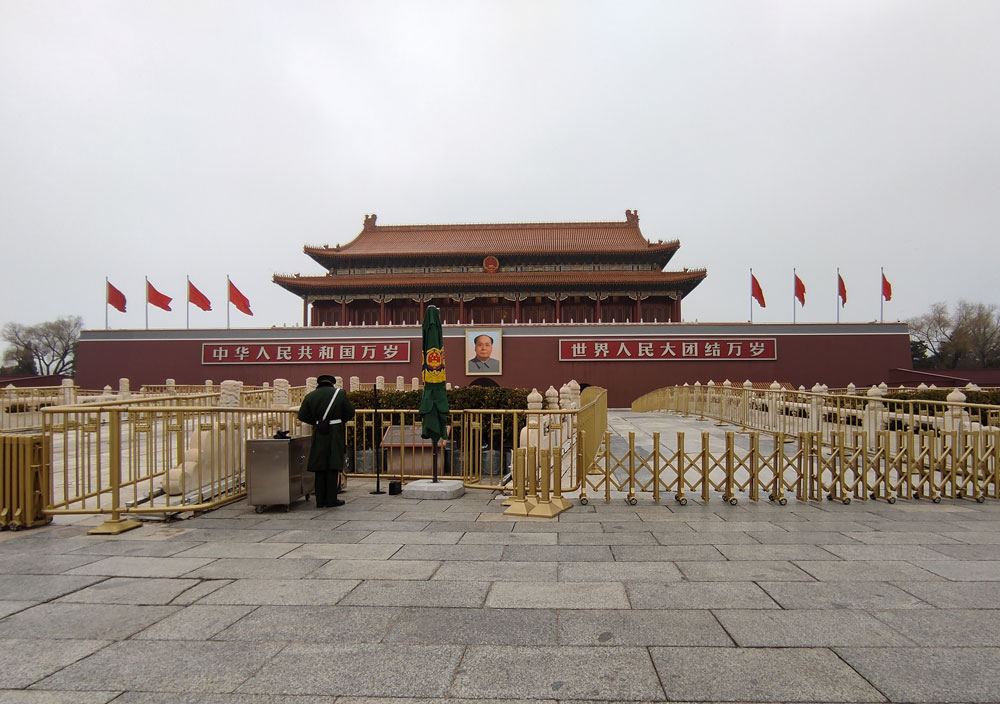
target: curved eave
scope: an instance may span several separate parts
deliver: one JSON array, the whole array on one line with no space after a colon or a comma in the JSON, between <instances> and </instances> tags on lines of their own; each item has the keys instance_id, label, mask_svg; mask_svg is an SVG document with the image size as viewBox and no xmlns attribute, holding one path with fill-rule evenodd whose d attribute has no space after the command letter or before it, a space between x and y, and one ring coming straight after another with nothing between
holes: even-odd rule
<instances>
[{"instance_id":1,"label":"curved eave","mask_svg":"<svg viewBox=\"0 0 1000 704\"><path fill-rule=\"evenodd\" d=\"M591 260L596 257L606 261L627 261L654 262L664 267L680 247L679 240L660 243L650 243L644 248L607 250L574 248L544 250L523 250L497 251L485 248L474 250L452 251L415 249L411 251L355 252L335 248L308 246L303 247L304 253L326 269L346 268L379 264L384 266L396 262L411 264L415 260L441 261L446 260L477 263L487 256L496 256L501 259L525 261L550 261L554 258L580 260Z\"/></svg>"},{"instance_id":2,"label":"curved eave","mask_svg":"<svg viewBox=\"0 0 1000 704\"><path fill-rule=\"evenodd\" d=\"M642 271L552 272L519 272L488 274L425 274L382 276L376 275L302 276L274 275L273 282L298 296L325 296L366 293L431 293L452 292L496 294L505 291L566 291L570 290L633 291L639 290L689 293L707 276L707 270L702 269L679 272Z\"/></svg>"}]
</instances>

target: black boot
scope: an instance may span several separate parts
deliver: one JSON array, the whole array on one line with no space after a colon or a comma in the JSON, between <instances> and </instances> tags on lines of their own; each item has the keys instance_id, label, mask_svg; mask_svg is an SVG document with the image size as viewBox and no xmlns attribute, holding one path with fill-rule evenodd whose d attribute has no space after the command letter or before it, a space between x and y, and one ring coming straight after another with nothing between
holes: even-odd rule
<instances>
[{"instance_id":1,"label":"black boot","mask_svg":"<svg viewBox=\"0 0 1000 704\"><path fill-rule=\"evenodd\" d=\"M345 505L346 501L338 499L336 494L333 494L333 499L327 502L327 507L336 507Z\"/></svg>"}]
</instances>

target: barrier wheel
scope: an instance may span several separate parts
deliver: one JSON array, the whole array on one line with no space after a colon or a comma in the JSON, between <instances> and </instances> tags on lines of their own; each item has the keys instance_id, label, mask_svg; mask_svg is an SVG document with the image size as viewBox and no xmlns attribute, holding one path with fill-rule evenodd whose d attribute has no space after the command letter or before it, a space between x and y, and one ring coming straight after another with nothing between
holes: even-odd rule
<instances>
[{"instance_id":1,"label":"barrier wheel","mask_svg":"<svg viewBox=\"0 0 1000 704\"><path fill-rule=\"evenodd\" d=\"M979 503L983 503L985 502L985 498L984 496L980 496L976 498L976 502Z\"/></svg>"},{"instance_id":2,"label":"barrier wheel","mask_svg":"<svg viewBox=\"0 0 1000 704\"><path fill-rule=\"evenodd\" d=\"M730 506L731 505L735 506L738 504L738 500L735 496L729 499Z\"/></svg>"},{"instance_id":3,"label":"barrier wheel","mask_svg":"<svg viewBox=\"0 0 1000 704\"><path fill-rule=\"evenodd\" d=\"M259 514L263 513L265 509L265 505L258 505L254 508L255 512L255 513Z\"/></svg>"},{"instance_id":4,"label":"barrier wheel","mask_svg":"<svg viewBox=\"0 0 1000 704\"><path fill-rule=\"evenodd\" d=\"M627 500L629 505L635 506L637 503L637 498L633 497L631 497Z\"/></svg>"},{"instance_id":5,"label":"barrier wheel","mask_svg":"<svg viewBox=\"0 0 1000 704\"><path fill-rule=\"evenodd\" d=\"M773 502L774 500L775 502L775 498L773 493L769 493L771 494L768 494L768 500Z\"/></svg>"},{"instance_id":6,"label":"barrier wheel","mask_svg":"<svg viewBox=\"0 0 1000 704\"><path fill-rule=\"evenodd\" d=\"M590 502L589 501L586 497L581 497L580 500L580 504L582 505L586 505Z\"/></svg>"},{"instance_id":7,"label":"barrier wheel","mask_svg":"<svg viewBox=\"0 0 1000 704\"><path fill-rule=\"evenodd\" d=\"M851 502L851 498L849 497L845 497L842 499L842 503L845 505L849 505Z\"/></svg>"},{"instance_id":8,"label":"barrier wheel","mask_svg":"<svg viewBox=\"0 0 1000 704\"><path fill-rule=\"evenodd\" d=\"M896 497L892 496L891 496L887 498L887 502L890 504L895 504L896 502Z\"/></svg>"},{"instance_id":9,"label":"barrier wheel","mask_svg":"<svg viewBox=\"0 0 1000 704\"><path fill-rule=\"evenodd\" d=\"M13 532L17 532L21 530L21 526L18 524L13 523L8 526L8 530L9 530Z\"/></svg>"},{"instance_id":10,"label":"barrier wheel","mask_svg":"<svg viewBox=\"0 0 1000 704\"><path fill-rule=\"evenodd\" d=\"M877 495L874 493L873 493L869 495L869 497L871 500L875 500L877 499Z\"/></svg>"},{"instance_id":11,"label":"barrier wheel","mask_svg":"<svg viewBox=\"0 0 1000 704\"><path fill-rule=\"evenodd\" d=\"M783 506L787 505L787 499L783 497L778 500L779 505Z\"/></svg>"},{"instance_id":12,"label":"barrier wheel","mask_svg":"<svg viewBox=\"0 0 1000 704\"><path fill-rule=\"evenodd\" d=\"M675 497L675 500L682 506L687 505L688 501L685 497Z\"/></svg>"},{"instance_id":13,"label":"barrier wheel","mask_svg":"<svg viewBox=\"0 0 1000 704\"><path fill-rule=\"evenodd\" d=\"M939 496L935 496L932 500L933 503L938 504L941 502L941 497Z\"/></svg>"}]
</instances>

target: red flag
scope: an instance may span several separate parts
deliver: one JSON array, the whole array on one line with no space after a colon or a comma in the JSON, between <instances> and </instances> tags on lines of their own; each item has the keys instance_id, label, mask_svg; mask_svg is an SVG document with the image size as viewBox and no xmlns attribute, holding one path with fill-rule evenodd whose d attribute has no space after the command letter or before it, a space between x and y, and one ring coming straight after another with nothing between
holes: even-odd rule
<instances>
[{"instance_id":1,"label":"red flag","mask_svg":"<svg viewBox=\"0 0 1000 704\"><path fill-rule=\"evenodd\" d=\"M801 305L805 306L805 299L806 289L804 284L796 273L794 276L794 295L799 301Z\"/></svg>"},{"instance_id":2,"label":"red flag","mask_svg":"<svg viewBox=\"0 0 1000 704\"><path fill-rule=\"evenodd\" d=\"M842 308L845 303L846 305L847 297L846 286L842 277L838 272L838 294L841 301Z\"/></svg>"},{"instance_id":3,"label":"red flag","mask_svg":"<svg viewBox=\"0 0 1000 704\"><path fill-rule=\"evenodd\" d=\"M247 315L251 316L253 315L248 298L239 291L231 281L229 281L229 301L240 311Z\"/></svg>"},{"instance_id":4,"label":"red flag","mask_svg":"<svg viewBox=\"0 0 1000 704\"><path fill-rule=\"evenodd\" d=\"M886 278L883 272L882 277L882 296L885 301L891 301L892 297L892 287L890 283Z\"/></svg>"},{"instance_id":5,"label":"red flag","mask_svg":"<svg viewBox=\"0 0 1000 704\"><path fill-rule=\"evenodd\" d=\"M156 290L147 279L147 303L151 304L167 311L171 310L170 305L172 298Z\"/></svg>"},{"instance_id":6,"label":"red flag","mask_svg":"<svg viewBox=\"0 0 1000 704\"><path fill-rule=\"evenodd\" d=\"M211 311L211 304L209 299L188 280L188 302L193 304L205 311Z\"/></svg>"},{"instance_id":7,"label":"red flag","mask_svg":"<svg viewBox=\"0 0 1000 704\"><path fill-rule=\"evenodd\" d=\"M766 307L764 295L761 287L755 276L751 273L751 295L758 303L762 308Z\"/></svg>"},{"instance_id":8,"label":"red flag","mask_svg":"<svg viewBox=\"0 0 1000 704\"><path fill-rule=\"evenodd\" d=\"M126 298L123 293L109 282L106 282L107 287L106 298L106 302L121 312L126 312Z\"/></svg>"}]
</instances>

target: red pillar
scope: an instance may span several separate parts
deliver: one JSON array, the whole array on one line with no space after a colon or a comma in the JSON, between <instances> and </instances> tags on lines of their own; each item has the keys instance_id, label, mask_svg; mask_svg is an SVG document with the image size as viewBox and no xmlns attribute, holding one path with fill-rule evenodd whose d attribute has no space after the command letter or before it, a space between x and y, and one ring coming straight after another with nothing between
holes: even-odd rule
<instances>
[{"instance_id":1,"label":"red pillar","mask_svg":"<svg viewBox=\"0 0 1000 704\"><path fill-rule=\"evenodd\" d=\"M561 298L557 295L555 302L555 318L557 323L561 322Z\"/></svg>"},{"instance_id":2,"label":"red pillar","mask_svg":"<svg viewBox=\"0 0 1000 704\"><path fill-rule=\"evenodd\" d=\"M520 297L515 299L515 311L514 322L519 324L520 320Z\"/></svg>"},{"instance_id":3,"label":"red pillar","mask_svg":"<svg viewBox=\"0 0 1000 704\"><path fill-rule=\"evenodd\" d=\"M341 305L340 324L343 325L347 325L346 299L342 301Z\"/></svg>"},{"instance_id":4,"label":"red pillar","mask_svg":"<svg viewBox=\"0 0 1000 704\"><path fill-rule=\"evenodd\" d=\"M635 308L634 322L642 322L642 312L641 299L637 293Z\"/></svg>"},{"instance_id":5,"label":"red pillar","mask_svg":"<svg viewBox=\"0 0 1000 704\"><path fill-rule=\"evenodd\" d=\"M465 324L464 297L465 296L460 296L459 303L459 319L458 324L463 325Z\"/></svg>"},{"instance_id":6,"label":"red pillar","mask_svg":"<svg viewBox=\"0 0 1000 704\"><path fill-rule=\"evenodd\" d=\"M308 318L308 297L303 297L303 325L304 327L309 325Z\"/></svg>"},{"instance_id":7,"label":"red pillar","mask_svg":"<svg viewBox=\"0 0 1000 704\"><path fill-rule=\"evenodd\" d=\"M384 299L380 299L379 304L379 325L385 325L385 304Z\"/></svg>"},{"instance_id":8,"label":"red pillar","mask_svg":"<svg viewBox=\"0 0 1000 704\"><path fill-rule=\"evenodd\" d=\"M601 322L601 314L602 316L601 309L600 296L601 295L597 294L595 300L595 318L594 322Z\"/></svg>"}]
</instances>

